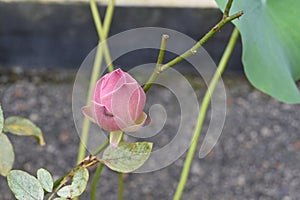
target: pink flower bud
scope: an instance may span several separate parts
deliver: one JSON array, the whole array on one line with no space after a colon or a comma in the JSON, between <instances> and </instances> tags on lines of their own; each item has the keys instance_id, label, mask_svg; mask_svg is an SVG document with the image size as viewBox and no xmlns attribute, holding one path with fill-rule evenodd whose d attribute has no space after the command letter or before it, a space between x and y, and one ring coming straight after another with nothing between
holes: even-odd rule
<instances>
[{"instance_id":1,"label":"pink flower bud","mask_svg":"<svg viewBox=\"0 0 300 200\"><path fill-rule=\"evenodd\" d=\"M138 130L145 122L147 115L143 111L145 104L146 100L146 96L141 86L137 83L135 79L131 77L128 73L124 72L120 69L117 69L112 72L105 75L98 81L94 87L90 106L86 106L82 108L83 114L87 117L92 121L96 123L103 129L109 131L116 131L120 130L128 132L134 132Z\"/></svg>"}]
</instances>

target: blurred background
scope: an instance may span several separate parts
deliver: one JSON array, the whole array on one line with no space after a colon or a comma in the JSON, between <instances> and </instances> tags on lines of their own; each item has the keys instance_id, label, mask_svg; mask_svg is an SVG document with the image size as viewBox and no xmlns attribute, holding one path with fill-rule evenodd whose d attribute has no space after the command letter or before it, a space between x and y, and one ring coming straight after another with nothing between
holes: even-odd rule
<instances>
[{"instance_id":1,"label":"blurred background","mask_svg":"<svg viewBox=\"0 0 300 200\"><path fill-rule=\"evenodd\" d=\"M72 113L72 90L76 73L86 55L97 45L98 39L87 0L0 0L0 100L6 117L16 115L28 118L42 128L47 145L41 148L33 138L9 136L15 148L16 159L13 169L23 169L34 175L40 167L48 169L56 179L63 175L76 164L78 145L80 140L74 125ZM208 156L201 160L195 156L188 182L182 199L195 200L204 199L233 200L237 199L286 200L300 199L300 171L299 167L300 157L300 105L291 105L282 103L258 91L251 86L244 75L241 60L241 42L237 43L223 78L227 91L227 116L223 132L216 146ZM111 28L110 35L134 28L149 26L162 27L176 30L198 40L218 22L222 15L213 0L154 0L150 1L118 0ZM184 155L170 166L161 170L145 174L127 174L125 180L125 199L171 199L176 188L185 157ZM203 46L218 64L233 28L232 24L228 24ZM98 187L98 199L117 199L117 174L105 168ZM142 63L156 62L157 52L146 50L131 53L118 62L127 69ZM161 100L169 110L174 110L176 98L163 89L152 91L152 98ZM173 121L178 116L169 116L170 120L163 133L157 136L157 140L162 146L172 139L172 132L177 129ZM205 84L187 70L188 78L201 100L206 89ZM5 178L0 177L0 200L14 199L9 189ZM106 1L98 1L101 14L104 17ZM82 198L89 199L89 187ZM204 126L204 133L208 129L208 119ZM95 171L91 168L91 177ZM162 135L163 140L158 136Z\"/></svg>"}]
</instances>

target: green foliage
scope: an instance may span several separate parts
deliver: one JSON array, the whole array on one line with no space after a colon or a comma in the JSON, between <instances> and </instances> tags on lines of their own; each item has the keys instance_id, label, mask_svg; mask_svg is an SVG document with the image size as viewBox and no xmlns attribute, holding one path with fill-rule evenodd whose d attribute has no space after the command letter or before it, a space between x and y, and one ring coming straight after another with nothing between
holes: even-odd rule
<instances>
[{"instance_id":1,"label":"green foliage","mask_svg":"<svg viewBox=\"0 0 300 200\"><path fill-rule=\"evenodd\" d=\"M300 94L294 80L300 80L300 58L299 54L300 50L300 21L299 23L300 14L299 9L300 5L300 1L294 0L276 1L264 0L239 0L233 2L231 13L241 10L245 12L240 20L234 20L233 23L237 26L241 33L243 46L243 56L242 58L246 75L251 83L260 90L282 101L290 103L300 103ZM216 0L219 6L224 10L227 0Z\"/></svg>"},{"instance_id":2,"label":"green foliage","mask_svg":"<svg viewBox=\"0 0 300 200\"><path fill-rule=\"evenodd\" d=\"M32 136L36 138L41 146L45 145L44 139L42 133L42 132L34 123L27 119L20 117L12 116L14 117L9 117L5 119L4 127L4 131L7 132L20 136Z\"/></svg>"},{"instance_id":3,"label":"green foliage","mask_svg":"<svg viewBox=\"0 0 300 200\"><path fill-rule=\"evenodd\" d=\"M11 169L12 169L14 161L14 152L13 147L10 141L6 135L7 134L0 134L0 174L3 176L7 176Z\"/></svg>"},{"instance_id":4,"label":"green foliage","mask_svg":"<svg viewBox=\"0 0 300 200\"><path fill-rule=\"evenodd\" d=\"M44 196L44 192L42 187L40 183L35 177L31 175L26 172L19 170L11 170L7 177L8 184L10 188L14 194L17 200L43 200Z\"/></svg>"},{"instance_id":5,"label":"green foliage","mask_svg":"<svg viewBox=\"0 0 300 200\"><path fill-rule=\"evenodd\" d=\"M37 178L44 190L48 192L52 192L53 188L53 179L50 173L46 170L42 168L37 171Z\"/></svg>"},{"instance_id":6,"label":"green foliage","mask_svg":"<svg viewBox=\"0 0 300 200\"><path fill-rule=\"evenodd\" d=\"M143 165L146 161L150 155L152 148L153 143L145 142L140 142L132 143L128 144L123 142L118 145L118 147L114 148L110 146L105 149L102 160L105 165L111 169L118 172L127 173L131 172L137 169Z\"/></svg>"},{"instance_id":7,"label":"green foliage","mask_svg":"<svg viewBox=\"0 0 300 200\"><path fill-rule=\"evenodd\" d=\"M60 197L67 198L72 198L80 196L84 191L86 188L89 177L89 173L87 169L85 168L80 168L73 177L71 185L64 186L64 187L60 189L57 193Z\"/></svg>"}]
</instances>

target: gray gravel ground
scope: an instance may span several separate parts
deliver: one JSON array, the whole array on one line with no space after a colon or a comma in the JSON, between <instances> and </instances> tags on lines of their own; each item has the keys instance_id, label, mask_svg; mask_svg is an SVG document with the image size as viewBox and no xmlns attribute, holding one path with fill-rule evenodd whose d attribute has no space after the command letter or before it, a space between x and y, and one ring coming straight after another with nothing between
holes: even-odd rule
<instances>
[{"instance_id":1,"label":"gray gravel ground","mask_svg":"<svg viewBox=\"0 0 300 200\"><path fill-rule=\"evenodd\" d=\"M227 87L227 117L222 135L214 149L206 158L200 160L197 156L195 157L185 191L182 199L194 200L205 199L229 200L242 199L252 199L267 200L271 199L286 200L293 200L300 199L300 105L292 105L281 103L252 88L242 75L226 75L224 79ZM34 139L9 135L15 147L16 159L14 169L23 169L35 175L37 169L42 167L48 169L57 178L72 168L76 161L79 138L74 126L71 107L72 91L74 72L61 71L41 73L30 72L29 74L21 70L17 70L13 73L8 75L1 75L0 80L1 84L0 91L2 104L5 116L18 115L28 117L42 128L47 145L41 148ZM161 170L145 174L130 174L126 176L125 188L125 199L136 200L171 199L176 187L184 160L183 156L170 166ZM98 199L117 199L117 174L105 168L98 187ZM0 200L14 199L9 190L5 179L0 176ZM81 199L88 199L88 192L86 192ZM166 94L163 98L170 98ZM203 93L203 88L198 92Z\"/></svg>"}]
</instances>

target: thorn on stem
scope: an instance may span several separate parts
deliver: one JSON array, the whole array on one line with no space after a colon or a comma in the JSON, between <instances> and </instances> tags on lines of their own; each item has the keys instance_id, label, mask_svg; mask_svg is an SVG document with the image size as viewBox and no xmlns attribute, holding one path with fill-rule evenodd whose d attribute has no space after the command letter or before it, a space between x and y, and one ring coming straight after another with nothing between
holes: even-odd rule
<instances>
[{"instance_id":1,"label":"thorn on stem","mask_svg":"<svg viewBox=\"0 0 300 200\"><path fill-rule=\"evenodd\" d=\"M193 50L191 49L190 51L193 55L197 53L197 50Z\"/></svg>"},{"instance_id":2,"label":"thorn on stem","mask_svg":"<svg viewBox=\"0 0 300 200\"><path fill-rule=\"evenodd\" d=\"M165 34L164 34L161 36L165 39L168 39L169 37L169 35Z\"/></svg>"},{"instance_id":3,"label":"thorn on stem","mask_svg":"<svg viewBox=\"0 0 300 200\"><path fill-rule=\"evenodd\" d=\"M218 25L215 25L213 28L213 30L217 30L218 29Z\"/></svg>"}]
</instances>

